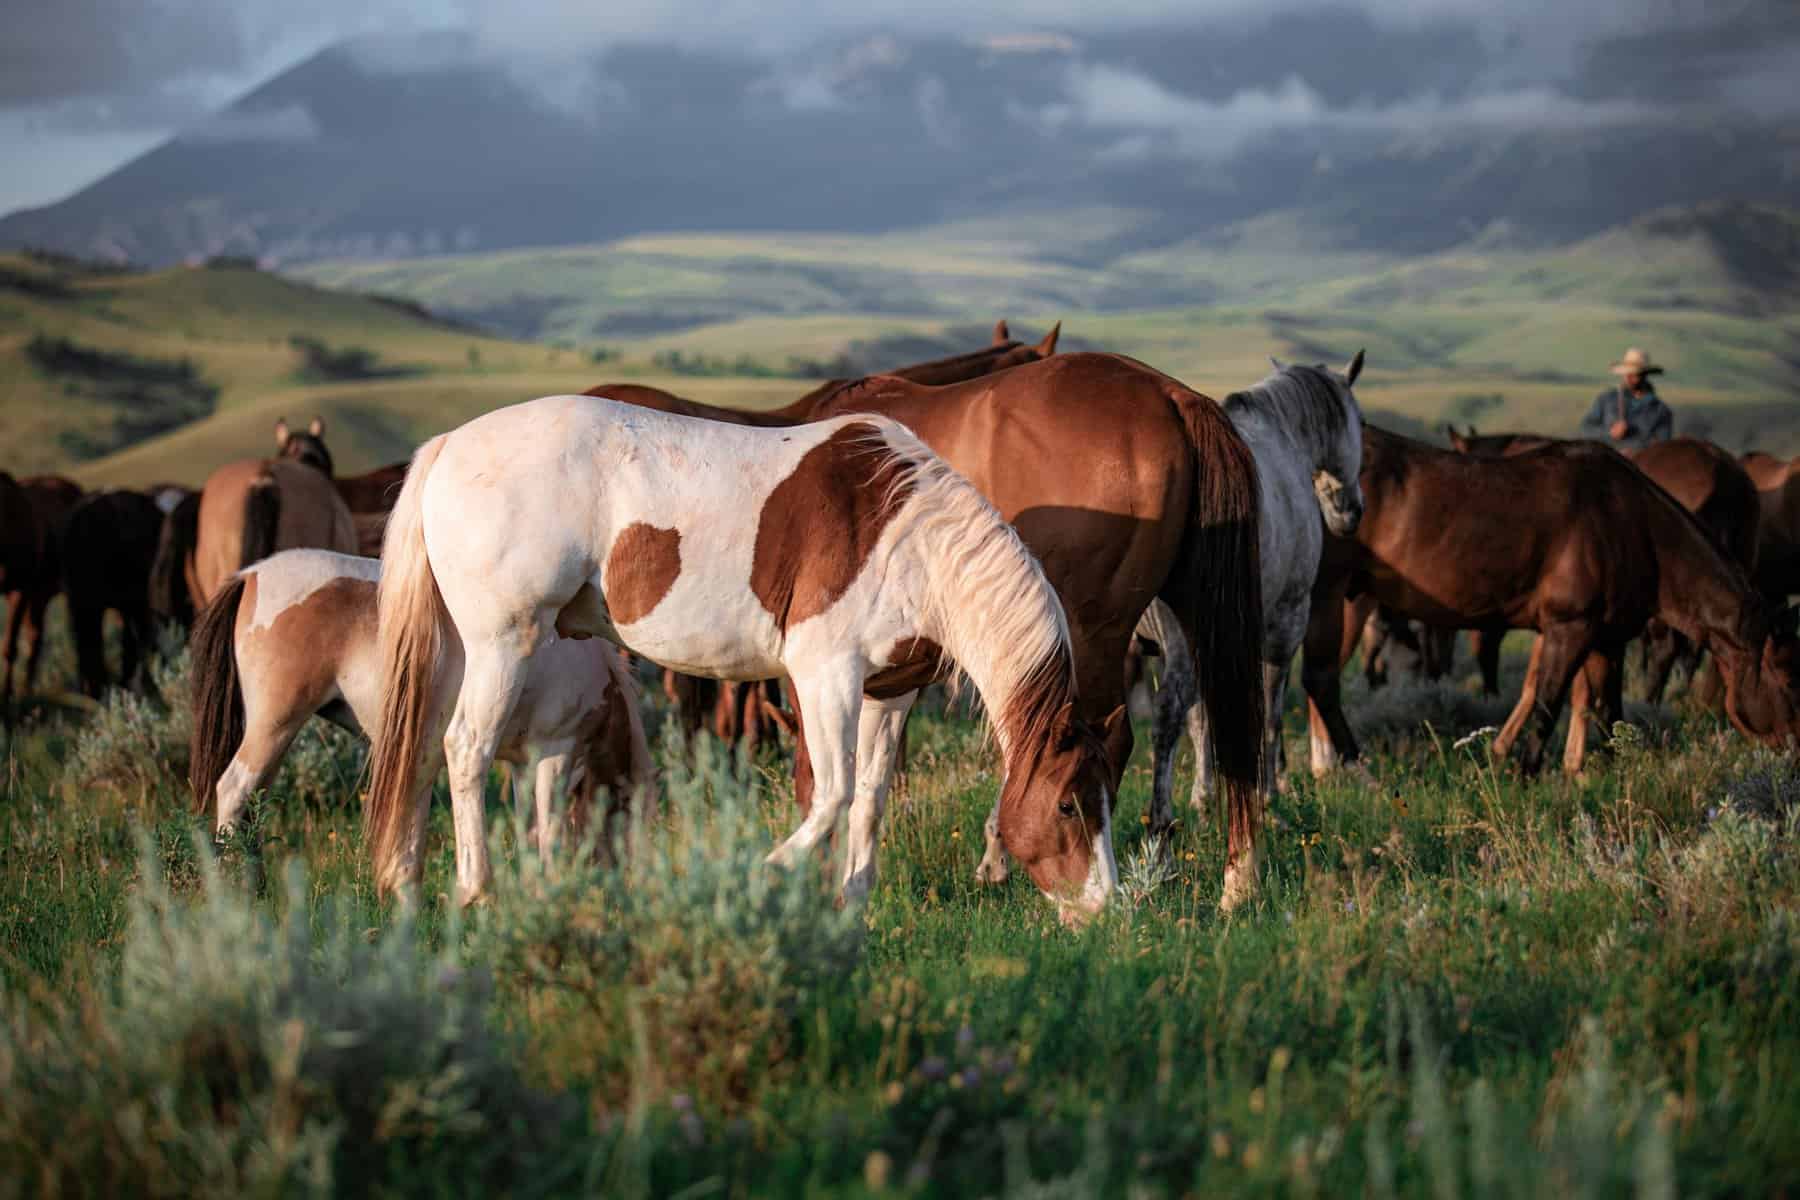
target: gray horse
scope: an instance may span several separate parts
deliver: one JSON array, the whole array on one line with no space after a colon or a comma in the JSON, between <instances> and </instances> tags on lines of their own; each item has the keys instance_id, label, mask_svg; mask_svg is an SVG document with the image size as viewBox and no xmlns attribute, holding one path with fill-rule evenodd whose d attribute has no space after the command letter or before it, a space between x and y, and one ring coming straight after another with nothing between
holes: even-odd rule
<instances>
[{"instance_id":1,"label":"gray horse","mask_svg":"<svg viewBox=\"0 0 1800 1200\"><path fill-rule=\"evenodd\" d=\"M1275 364L1275 371L1250 389L1226 397L1224 410L1255 456L1261 488L1260 551L1264 621L1264 682L1269 720L1264 762L1264 796L1274 791L1279 764L1282 704L1291 659L1303 640L1310 613L1310 597L1323 550L1323 526L1339 537L1353 534L1364 509L1359 479L1362 453L1361 414L1352 389L1365 361L1360 350L1341 374L1325 367ZM1197 762L1191 802L1200 813L1213 786L1206 717L1198 703L1190 653L1173 613L1159 599L1143 614L1137 633L1160 646L1164 667L1155 713L1153 795L1149 826L1153 832L1167 830L1173 822L1172 794L1174 750L1184 724L1195 748Z\"/></svg>"}]
</instances>

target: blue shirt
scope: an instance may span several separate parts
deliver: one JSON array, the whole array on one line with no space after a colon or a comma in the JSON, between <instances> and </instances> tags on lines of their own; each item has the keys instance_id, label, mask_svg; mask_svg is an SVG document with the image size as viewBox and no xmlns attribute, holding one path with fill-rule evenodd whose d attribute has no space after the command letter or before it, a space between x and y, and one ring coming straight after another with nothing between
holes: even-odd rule
<instances>
[{"instance_id":1,"label":"blue shirt","mask_svg":"<svg viewBox=\"0 0 1800 1200\"><path fill-rule=\"evenodd\" d=\"M1647 382L1640 393L1633 393L1620 386L1602 391L1596 398L1592 408L1581 424L1581 436L1605 442L1617 449L1639 449L1651 443L1668 440L1672 435L1672 413ZM1621 396L1624 401L1624 416L1628 429L1625 438L1613 439L1609 429L1620 417Z\"/></svg>"}]
</instances>

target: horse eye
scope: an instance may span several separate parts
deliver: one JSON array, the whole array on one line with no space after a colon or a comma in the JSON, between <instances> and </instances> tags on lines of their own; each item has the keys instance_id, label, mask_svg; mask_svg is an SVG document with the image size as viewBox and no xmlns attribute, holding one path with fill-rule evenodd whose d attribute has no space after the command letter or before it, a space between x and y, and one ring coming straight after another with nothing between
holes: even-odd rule
<instances>
[{"instance_id":1,"label":"horse eye","mask_svg":"<svg viewBox=\"0 0 1800 1200\"><path fill-rule=\"evenodd\" d=\"M1072 818L1076 815L1077 809L1073 799L1065 799L1059 802L1059 813L1066 818Z\"/></svg>"}]
</instances>

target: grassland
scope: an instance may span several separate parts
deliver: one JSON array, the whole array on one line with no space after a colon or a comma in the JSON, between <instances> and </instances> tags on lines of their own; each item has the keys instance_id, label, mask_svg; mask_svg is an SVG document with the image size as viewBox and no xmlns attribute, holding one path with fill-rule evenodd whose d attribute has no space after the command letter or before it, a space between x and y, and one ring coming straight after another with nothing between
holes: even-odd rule
<instances>
[{"instance_id":1,"label":"grassland","mask_svg":"<svg viewBox=\"0 0 1800 1200\"><path fill-rule=\"evenodd\" d=\"M1641 709L1608 763L1584 778L1520 782L1455 737L1494 719L1496 707L1452 688L1365 694L1353 683L1349 712L1374 749L1370 774L1294 780L1271 812L1265 896L1231 922L1215 913L1223 850L1217 827L1189 816L1167 857L1150 856L1138 826L1149 783L1141 756L1127 775L1117 829L1125 889L1108 914L1082 933L1065 932L1023 880L986 890L971 881L995 764L973 721L942 709L921 720L880 851L881 884L866 911L838 912L811 872L768 874L757 860L793 816L779 760L736 767L707 752L697 770L665 744L665 780L620 872L536 862L502 813L490 817L500 882L494 903L463 918L451 911L448 812L433 812L425 909L411 922L374 898L353 805L361 752L347 736L309 729L245 835L215 857L181 793L183 713L120 697L96 718L42 710L8 736L0 837L0 1192L26 1194L527 1194L1653 1196L1785 1195L1800 1185L1800 853L1800 775L1698 715ZM160 681L178 702L185 686L177 668ZM1305 748L1291 713L1289 755Z\"/></svg>"}]
</instances>

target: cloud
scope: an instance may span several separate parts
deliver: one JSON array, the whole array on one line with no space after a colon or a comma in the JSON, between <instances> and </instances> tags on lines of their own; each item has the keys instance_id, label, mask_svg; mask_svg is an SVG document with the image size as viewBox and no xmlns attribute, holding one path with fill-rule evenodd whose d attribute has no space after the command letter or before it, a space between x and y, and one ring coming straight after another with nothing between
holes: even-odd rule
<instances>
[{"instance_id":1,"label":"cloud","mask_svg":"<svg viewBox=\"0 0 1800 1200\"><path fill-rule=\"evenodd\" d=\"M1106 152L1114 160L1144 157L1171 147L1190 156L1213 158L1230 156L1254 141L1305 129L1380 135L1537 130L1588 130L1642 123L1660 117L1656 110L1630 100L1580 100L1543 86L1480 93L1452 100L1428 93L1387 105L1356 104L1332 108L1302 79L1291 75L1272 87L1241 90L1220 102L1179 94L1143 74L1116 66L1083 64L1069 69L1066 101L1046 108L1042 117L1052 128L1073 124L1099 130L1119 130L1125 135ZM1161 142L1147 136L1148 132L1166 135Z\"/></svg>"}]
</instances>

